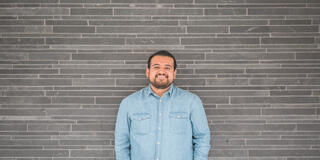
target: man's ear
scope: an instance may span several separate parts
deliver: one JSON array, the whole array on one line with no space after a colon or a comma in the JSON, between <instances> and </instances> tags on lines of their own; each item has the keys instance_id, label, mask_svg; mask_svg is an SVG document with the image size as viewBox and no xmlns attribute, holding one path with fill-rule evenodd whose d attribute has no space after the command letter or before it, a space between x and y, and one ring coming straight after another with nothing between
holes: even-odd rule
<instances>
[{"instance_id":1,"label":"man's ear","mask_svg":"<svg viewBox=\"0 0 320 160\"><path fill-rule=\"evenodd\" d=\"M176 78L177 70L176 68L173 73L173 78L175 79Z\"/></svg>"},{"instance_id":2,"label":"man's ear","mask_svg":"<svg viewBox=\"0 0 320 160\"><path fill-rule=\"evenodd\" d=\"M147 78L149 78L149 68L147 66L145 72Z\"/></svg>"}]
</instances>

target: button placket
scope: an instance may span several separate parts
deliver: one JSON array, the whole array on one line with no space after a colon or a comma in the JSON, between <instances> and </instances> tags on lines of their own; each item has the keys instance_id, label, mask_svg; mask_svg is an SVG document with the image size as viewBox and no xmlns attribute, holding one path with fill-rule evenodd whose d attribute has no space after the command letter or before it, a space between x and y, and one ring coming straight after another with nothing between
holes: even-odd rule
<instances>
[{"instance_id":1,"label":"button placket","mask_svg":"<svg viewBox=\"0 0 320 160\"><path fill-rule=\"evenodd\" d=\"M161 148L160 146L160 142L162 134L161 130L162 120L162 104L161 106L162 102L162 99L159 99L158 108L158 130L157 145L157 160L159 160L160 152Z\"/></svg>"}]
</instances>

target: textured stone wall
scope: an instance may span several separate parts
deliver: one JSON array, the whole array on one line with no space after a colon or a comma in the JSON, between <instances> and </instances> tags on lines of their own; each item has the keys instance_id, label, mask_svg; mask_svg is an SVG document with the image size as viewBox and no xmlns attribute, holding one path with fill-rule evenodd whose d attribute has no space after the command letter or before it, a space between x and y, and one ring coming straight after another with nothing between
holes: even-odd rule
<instances>
[{"instance_id":1,"label":"textured stone wall","mask_svg":"<svg viewBox=\"0 0 320 160\"><path fill-rule=\"evenodd\" d=\"M178 58L178 75L176 85L199 95L203 101L213 137L210 160L320 160L320 39L319 35L320 13L320 0L314 0L0 0L0 160L114 160L114 143L113 130L118 106L121 99L145 86L147 82L144 73L147 56L160 49L168 49Z\"/></svg>"}]
</instances>

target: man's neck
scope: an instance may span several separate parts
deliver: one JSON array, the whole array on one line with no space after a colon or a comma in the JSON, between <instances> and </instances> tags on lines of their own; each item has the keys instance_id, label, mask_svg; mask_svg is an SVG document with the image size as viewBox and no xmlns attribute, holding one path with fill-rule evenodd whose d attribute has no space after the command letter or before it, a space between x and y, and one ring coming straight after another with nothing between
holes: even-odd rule
<instances>
[{"instance_id":1,"label":"man's neck","mask_svg":"<svg viewBox=\"0 0 320 160\"><path fill-rule=\"evenodd\" d=\"M159 89L155 87L152 85L150 85L151 88L153 92L159 96L159 97L163 97L161 96L170 89L171 85L164 89Z\"/></svg>"}]
</instances>

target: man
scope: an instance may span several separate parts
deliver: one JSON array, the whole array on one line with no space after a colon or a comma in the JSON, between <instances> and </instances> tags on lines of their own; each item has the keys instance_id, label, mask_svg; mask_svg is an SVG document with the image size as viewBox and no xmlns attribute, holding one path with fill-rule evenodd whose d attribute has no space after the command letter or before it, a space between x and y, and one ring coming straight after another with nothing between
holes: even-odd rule
<instances>
[{"instance_id":1,"label":"man","mask_svg":"<svg viewBox=\"0 0 320 160\"><path fill-rule=\"evenodd\" d=\"M117 160L207 160L210 147L210 132L204 110L201 101L199 97L189 92L176 87L172 84L176 76L176 61L173 55L167 51L158 51L149 57L148 62L148 66L146 69L146 76L149 80L149 86L134 93L123 99L120 105L118 113L115 131L115 151Z\"/></svg>"}]
</instances>

